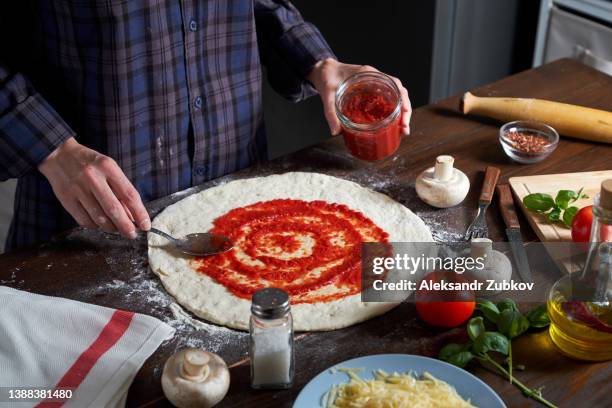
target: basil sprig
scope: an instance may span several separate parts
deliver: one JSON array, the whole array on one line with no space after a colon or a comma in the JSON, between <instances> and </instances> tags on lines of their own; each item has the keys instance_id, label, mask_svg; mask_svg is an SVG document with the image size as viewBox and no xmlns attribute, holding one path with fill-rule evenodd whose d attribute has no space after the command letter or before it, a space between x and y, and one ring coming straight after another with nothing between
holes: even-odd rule
<instances>
[{"instance_id":1,"label":"basil sprig","mask_svg":"<svg viewBox=\"0 0 612 408\"><path fill-rule=\"evenodd\" d=\"M569 205L581 198L588 198L588 195L582 193L583 187L577 192L570 190L560 190L554 199L551 195L544 193L533 193L528 195L523 198L523 203L528 210L546 214L547 219L550 223L561 222L567 227L571 227L573 219L579 208Z\"/></svg>"},{"instance_id":2,"label":"basil sprig","mask_svg":"<svg viewBox=\"0 0 612 408\"><path fill-rule=\"evenodd\" d=\"M438 358L459 367L464 367L473 360L493 366L521 390L523 394L550 408L556 408L556 406L544 398L541 393L541 389L531 389L516 379L513 374L512 347L511 340L526 332L530 328L542 328L547 326L550 322L546 309L546 305L539 306L524 315L520 312L515 302L510 299L504 299L494 303L488 300L478 300L476 308L482 315L470 319L466 326L469 341L463 344L451 343L444 346L440 351ZM491 351L505 356L506 369L490 355Z\"/></svg>"}]
</instances>

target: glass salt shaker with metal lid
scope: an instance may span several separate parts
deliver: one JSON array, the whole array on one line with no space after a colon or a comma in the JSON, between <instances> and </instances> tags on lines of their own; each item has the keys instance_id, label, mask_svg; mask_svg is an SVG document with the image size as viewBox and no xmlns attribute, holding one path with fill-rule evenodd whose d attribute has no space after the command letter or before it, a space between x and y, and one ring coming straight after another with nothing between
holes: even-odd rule
<instances>
[{"instance_id":1,"label":"glass salt shaker with metal lid","mask_svg":"<svg viewBox=\"0 0 612 408\"><path fill-rule=\"evenodd\" d=\"M293 331L293 325L288 294L283 290L275 288L267 288L257 291L252 298L250 330L251 386L257 389L285 389L292 386L294 374Z\"/></svg>"}]
</instances>

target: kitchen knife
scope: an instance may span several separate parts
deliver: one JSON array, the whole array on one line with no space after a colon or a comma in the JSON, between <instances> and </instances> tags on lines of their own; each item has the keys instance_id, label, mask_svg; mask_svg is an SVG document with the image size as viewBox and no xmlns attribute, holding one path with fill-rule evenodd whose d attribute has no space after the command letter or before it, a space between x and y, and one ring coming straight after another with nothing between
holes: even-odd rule
<instances>
[{"instance_id":1,"label":"kitchen knife","mask_svg":"<svg viewBox=\"0 0 612 408\"><path fill-rule=\"evenodd\" d=\"M514 206L512 193L508 184L499 184L497 188L501 213L507 228L506 232L519 274L523 281L527 283L533 282L532 275L523 243L521 235L520 226Z\"/></svg>"}]
</instances>

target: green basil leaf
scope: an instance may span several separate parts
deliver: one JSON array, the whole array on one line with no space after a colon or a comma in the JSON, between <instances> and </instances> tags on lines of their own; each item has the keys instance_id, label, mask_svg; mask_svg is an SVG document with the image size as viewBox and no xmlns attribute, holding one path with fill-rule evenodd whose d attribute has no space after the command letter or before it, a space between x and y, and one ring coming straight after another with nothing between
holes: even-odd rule
<instances>
[{"instance_id":1,"label":"green basil leaf","mask_svg":"<svg viewBox=\"0 0 612 408\"><path fill-rule=\"evenodd\" d=\"M546 304L542 304L533 309L528 312L526 316L531 326L537 328L542 328L548 326L550 323L550 318L547 312Z\"/></svg>"},{"instance_id":2,"label":"green basil leaf","mask_svg":"<svg viewBox=\"0 0 612 408\"><path fill-rule=\"evenodd\" d=\"M474 357L474 355L469 351L463 351L453 355L447 360L445 360L451 364L452 364L461 368L464 368Z\"/></svg>"},{"instance_id":3,"label":"green basil leaf","mask_svg":"<svg viewBox=\"0 0 612 408\"><path fill-rule=\"evenodd\" d=\"M480 334L484 333L485 329L484 322L482 317L476 317L470 319L467 325L467 332L469 337L473 341L480 336Z\"/></svg>"},{"instance_id":4,"label":"green basil leaf","mask_svg":"<svg viewBox=\"0 0 612 408\"><path fill-rule=\"evenodd\" d=\"M577 193L571 190L560 190L557 194L555 199L555 203L559 208L563 209L567 208L568 205L570 201L574 201L579 197L579 193Z\"/></svg>"},{"instance_id":5,"label":"green basil leaf","mask_svg":"<svg viewBox=\"0 0 612 408\"><path fill-rule=\"evenodd\" d=\"M549 210L554 206L555 202L552 197L548 194L540 193L535 193L527 195L523 199L523 205L530 210L542 212L545 212Z\"/></svg>"},{"instance_id":6,"label":"green basil leaf","mask_svg":"<svg viewBox=\"0 0 612 408\"><path fill-rule=\"evenodd\" d=\"M492 302L488 300L478 300L476 308L483 314L485 318L493 323L497 323L497 321L499 314L499 310L497 306Z\"/></svg>"},{"instance_id":7,"label":"green basil leaf","mask_svg":"<svg viewBox=\"0 0 612 408\"><path fill-rule=\"evenodd\" d=\"M579 209L577 207L573 206L566 209L563 214L563 220L564 224L568 227L571 227L575 214L577 213Z\"/></svg>"},{"instance_id":8,"label":"green basil leaf","mask_svg":"<svg viewBox=\"0 0 612 408\"><path fill-rule=\"evenodd\" d=\"M525 332L529 327L530 323L526 317L521 314L518 310L506 309L500 313L500 316L498 322L498 328L499 332L511 339L516 337Z\"/></svg>"},{"instance_id":9,"label":"green basil leaf","mask_svg":"<svg viewBox=\"0 0 612 408\"><path fill-rule=\"evenodd\" d=\"M503 310L509 309L518 311L518 306L517 306L515 301L511 299L507 298L501 300L497 302L497 307L500 312L505 311Z\"/></svg>"},{"instance_id":10,"label":"green basil leaf","mask_svg":"<svg viewBox=\"0 0 612 408\"><path fill-rule=\"evenodd\" d=\"M463 344L453 343L449 343L442 348L439 353L438 358L444 361L449 361L452 356L456 354L460 353L466 350L470 347L470 343Z\"/></svg>"},{"instance_id":11,"label":"green basil leaf","mask_svg":"<svg viewBox=\"0 0 612 408\"><path fill-rule=\"evenodd\" d=\"M549 213L548 214L548 221L552 223L559 221L561 217L561 209L560 209L555 206L555 208Z\"/></svg>"},{"instance_id":12,"label":"green basil leaf","mask_svg":"<svg viewBox=\"0 0 612 408\"><path fill-rule=\"evenodd\" d=\"M496 332L484 332L475 340L472 346L472 350L477 354L481 354L486 353L489 351L495 351L507 355L509 350L509 341L503 334Z\"/></svg>"}]
</instances>

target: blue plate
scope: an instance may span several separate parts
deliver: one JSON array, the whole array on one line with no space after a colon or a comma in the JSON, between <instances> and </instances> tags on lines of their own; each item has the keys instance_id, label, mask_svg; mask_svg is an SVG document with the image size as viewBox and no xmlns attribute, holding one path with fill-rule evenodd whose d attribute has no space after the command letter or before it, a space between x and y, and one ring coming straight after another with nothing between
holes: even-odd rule
<instances>
[{"instance_id":1,"label":"blue plate","mask_svg":"<svg viewBox=\"0 0 612 408\"><path fill-rule=\"evenodd\" d=\"M348 381L347 373L339 372L331 373L330 368L364 368L358 375L364 379L371 379L373 371L381 369L389 373L411 371L420 376L424 372L428 372L437 378L444 381L453 386L462 398L469 399L471 403L477 407L496 408L507 408L499 396L485 383L467 371L442 361L417 355L397 354L380 354L351 359L338 364L325 370L312 379L302 390L294 403L293 408L317 408L321 407L322 396L335 384L344 383Z\"/></svg>"}]
</instances>

